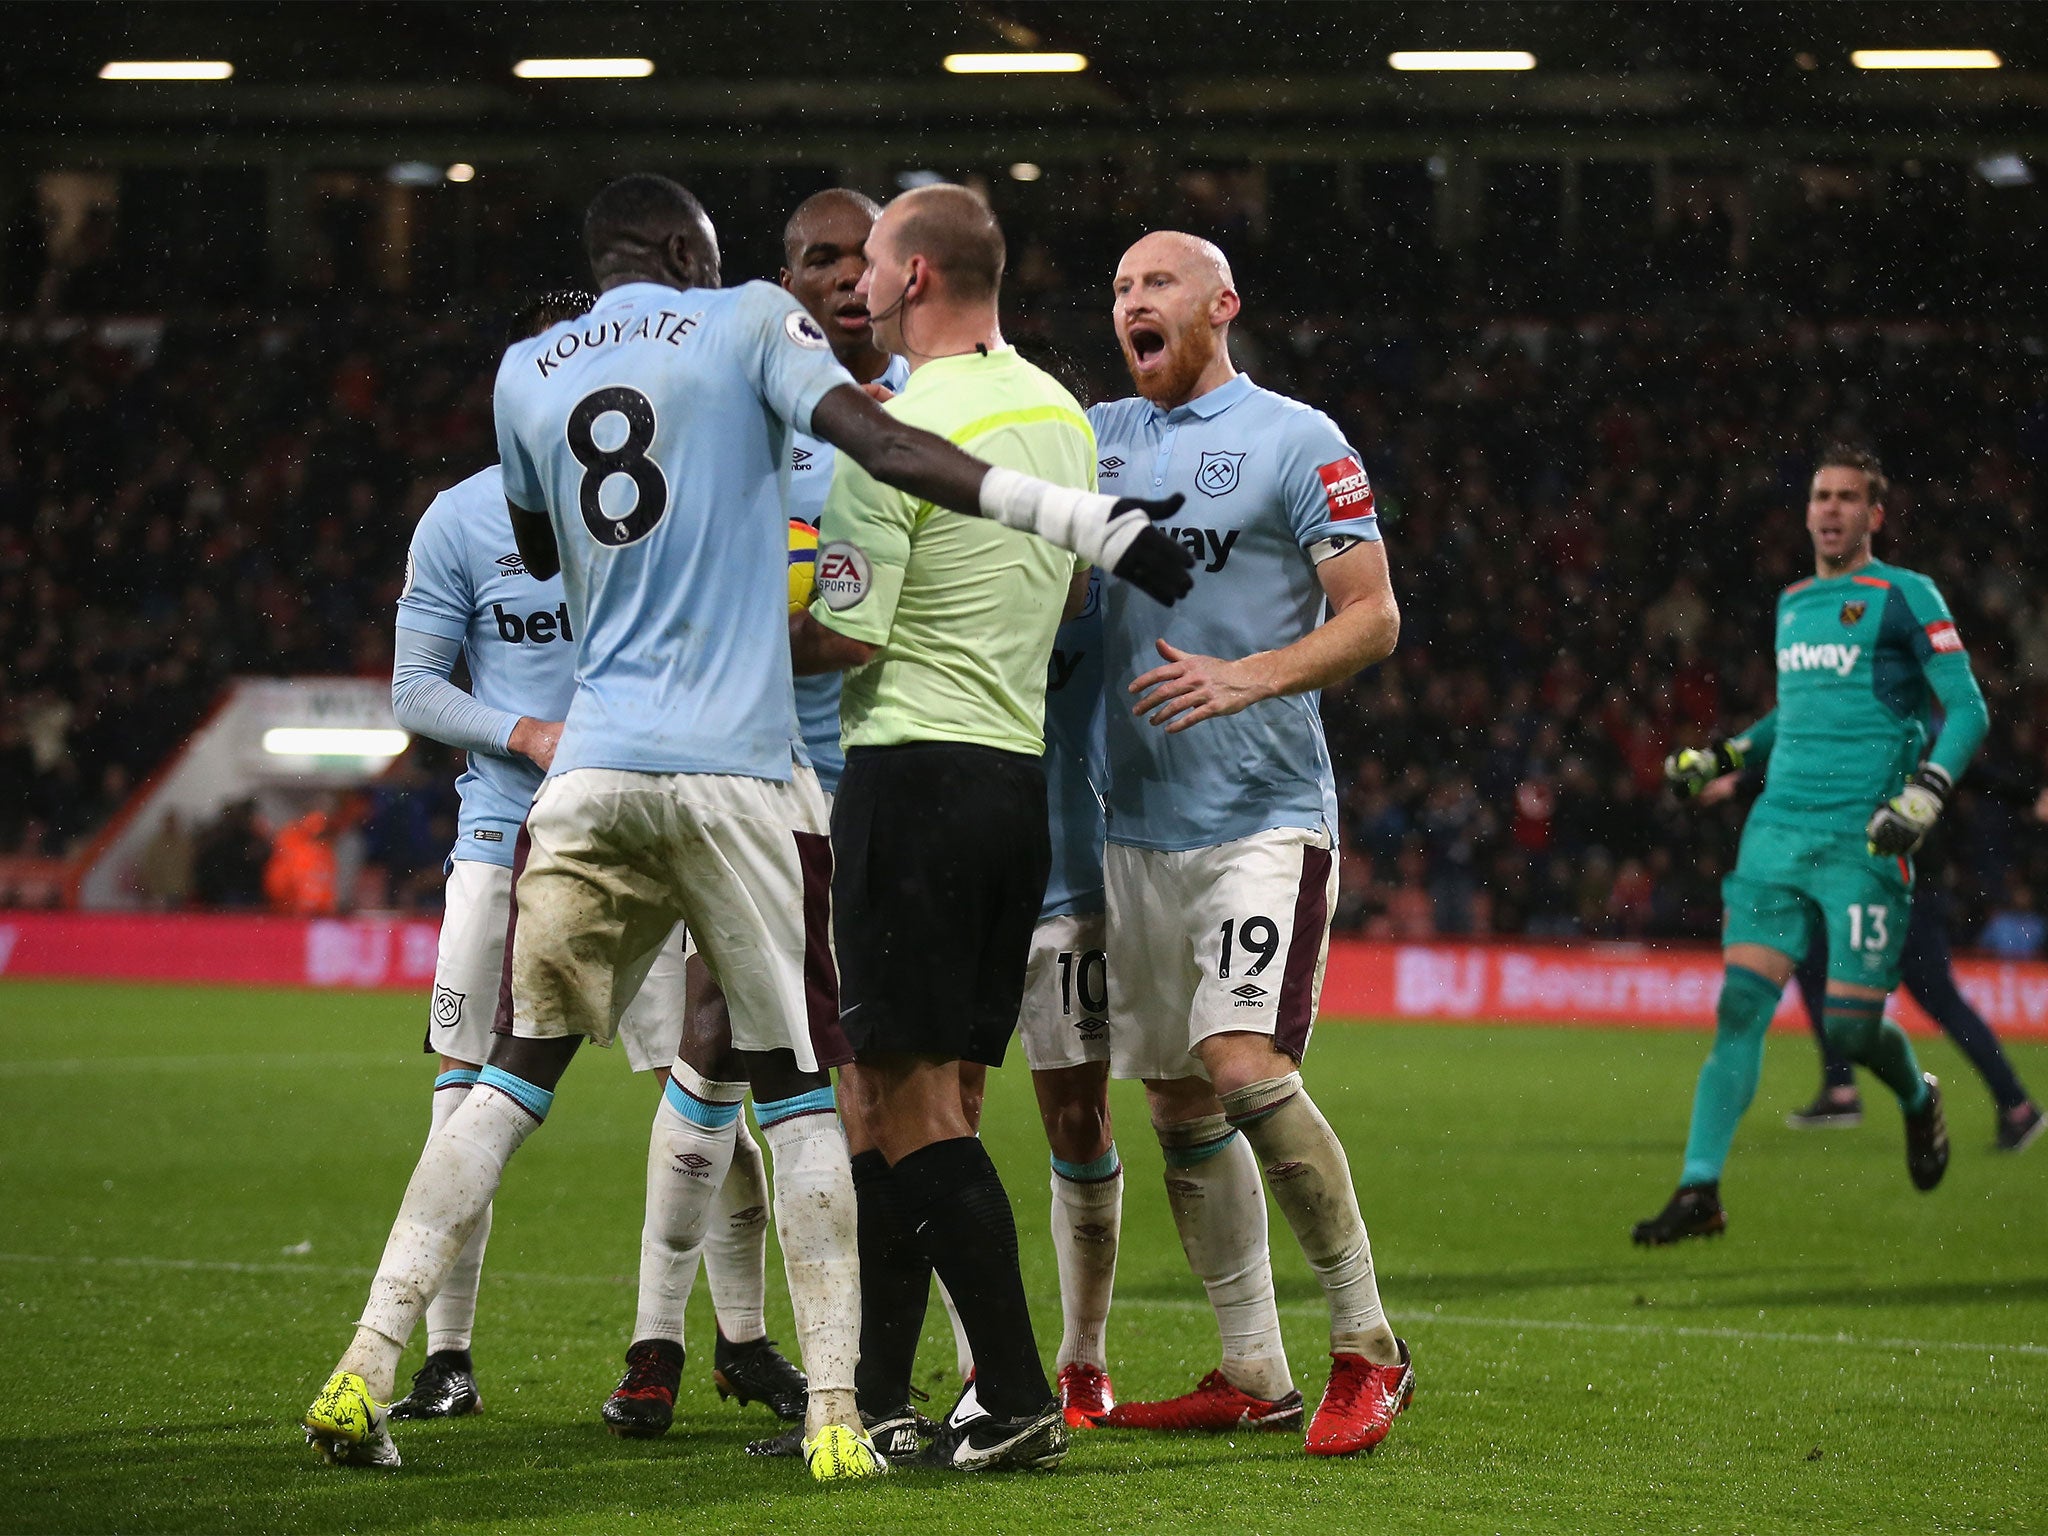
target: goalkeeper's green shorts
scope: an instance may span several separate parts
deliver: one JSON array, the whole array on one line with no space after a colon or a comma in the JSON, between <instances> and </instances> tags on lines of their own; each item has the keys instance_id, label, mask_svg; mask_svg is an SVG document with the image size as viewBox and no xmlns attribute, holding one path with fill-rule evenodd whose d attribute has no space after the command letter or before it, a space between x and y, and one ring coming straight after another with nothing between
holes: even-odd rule
<instances>
[{"instance_id":1,"label":"goalkeeper's green shorts","mask_svg":"<svg viewBox=\"0 0 2048 1536\"><path fill-rule=\"evenodd\" d=\"M1806 956L1815 918L1826 926L1829 980L1890 991L1896 987L1908 923L1913 871L1908 859L1870 854L1863 832L1821 828L1810 831L1752 817L1744 832L1735 870L1723 880L1724 945L1761 944L1798 962Z\"/></svg>"}]
</instances>

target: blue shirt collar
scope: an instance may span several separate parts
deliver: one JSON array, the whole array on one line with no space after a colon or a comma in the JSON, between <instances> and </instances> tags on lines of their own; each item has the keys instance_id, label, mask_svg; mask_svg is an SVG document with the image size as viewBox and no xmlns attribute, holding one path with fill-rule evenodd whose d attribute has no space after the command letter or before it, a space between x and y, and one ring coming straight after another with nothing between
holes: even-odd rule
<instances>
[{"instance_id":1,"label":"blue shirt collar","mask_svg":"<svg viewBox=\"0 0 2048 1536\"><path fill-rule=\"evenodd\" d=\"M1247 374L1240 372L1226 383L1170 411L1160 412L1155 405L1155 415L1170 423L1178 424L1191 418L1212 419L1249 395L1255 387Z\"/></svg>"}]
</instances>

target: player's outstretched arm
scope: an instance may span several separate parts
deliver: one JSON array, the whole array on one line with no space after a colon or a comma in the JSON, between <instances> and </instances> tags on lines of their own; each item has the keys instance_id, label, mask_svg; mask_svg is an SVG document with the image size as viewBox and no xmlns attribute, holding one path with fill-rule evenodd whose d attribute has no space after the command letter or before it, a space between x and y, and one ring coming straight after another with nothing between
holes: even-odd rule
<instances>
[{"instance_id":1,"label":"player's outstretched arm","mask_svg":"<svg viewBox=\"0 0 2048 1536\"><path fill-rule=\"evenodd\" d=\"M1161 639L1157 647L1167 663L1138 677L1128 688L1138 699L1132 710L1173 734L1210 718L1234 714L1266 698L1298 694L1332 686L1390 655L1398 640L1400 617L1383 542L1363 540L1316 567L1332 609L1329 620L1286 647L1232 661L1182 651Z\"/></svg>"},{"instance_id":2,"label":"player's outstretched arm","mask_svg":"<svg viewBox=\"0 0 2048 1536\"><path fill-rule=\"evenodd\" d=\"M1681 798L1703 798L1703 803L1716 804L1734 793L1733 784L1724 792L1705 799L1709 785L1748 769L1760 772L1775 743L1775 709L1737 735L1701 748L1680 748L1667 756L1663 765L1664 778Z\"/></svg>"},{"instance_id":3,"label":"player's outstretched arm","mask_svg":"<svg viewBox=\"0 0 2048 1536\"><path fill-rule=\"evenodd\" d=\"M854 385L841 385L829 391L812 410L811 433L847 453L875 478L940 506L1034 533L1133 584L1162 603L1170 604L1191 589L1193 559L1180 545L1151 526L1153 519L1171 516L1183 499L1178 495L1160 501L1107 495L1053 484L1016 471L989 466L935 435L896 420Z\"/></svg>"}]
</instances>

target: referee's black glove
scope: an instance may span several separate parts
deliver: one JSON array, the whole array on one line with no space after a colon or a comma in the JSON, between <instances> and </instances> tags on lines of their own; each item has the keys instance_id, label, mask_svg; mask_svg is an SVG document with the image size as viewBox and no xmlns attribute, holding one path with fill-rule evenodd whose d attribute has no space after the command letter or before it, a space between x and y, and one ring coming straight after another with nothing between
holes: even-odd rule
<instances>
[{"instance_id":1,"label":"referee's black glove","mask_svg":"<svg viewBox=\"0 0 2048 1536\"><path fill-rule=\"evenodd\" d=\"M1112 574L1133 585L1167 607L1191 590L1194 557L1181 543L1153 526L1141 527L1112 567ZM1175 515L1185 499L1179 492L1161 500L1132 497L1118 498L1110 518L1113 526L1128 513L1141 513L1152 522Z\"/></svg>"}]
</instances>

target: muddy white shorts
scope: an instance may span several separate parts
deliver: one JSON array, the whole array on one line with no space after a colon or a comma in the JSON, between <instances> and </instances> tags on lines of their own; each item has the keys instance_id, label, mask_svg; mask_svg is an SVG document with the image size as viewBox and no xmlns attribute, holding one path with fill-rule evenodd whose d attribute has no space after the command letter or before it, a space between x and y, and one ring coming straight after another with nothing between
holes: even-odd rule
<instances>
[{"instance_id":1,"label":"muddy white shorts","mask_svg":"<svg viewBox=\"0 0 2048 1536\"><path fill-rule=\"evenodd\" d=\"M1236 1031L1268 1035L1279 1049L1299 1062L1305 1052L1322 986L1337 876L1329 838L1319 830L1283 827L1213 847L1161 852L1110 843L1105 850L1112 1072L1118 1078L1163 1079L1206 1076L1193 1047L1208 1036Z\"/></svg>"},{"instance_id":2,"label":"muddy white shorts","mask_svg":"<svg viewBox=\"0 0 2048 1536\"><path fill-rule=\"evenodd\" d=\"M751 1051L791 1050L807 1072L851 1059L838 1025L837 981L830 940L830 852L825 801L811 769L798 767L791 782L718 775L581 768L544 781L520 838L509 1029L521 1037L548 1038L577 1033L607 1044L676 924L682 922L728 998L735 1048Z\"/></svg>"},{"instance_id":3,"label":"muddy white shorts","mask_svg":"<svg viewBox=\"0 0 2048 1536\"><path fill-rule=\"evenodd\" d=\"M1055 916L1041 921L1033 932L1018 1032L1028 1066L1035 1072L1110 1060L1112 1032L1104 941L1105 917L1099 913Z\"/></svg>"},{"instance_id":4,"label":"muddy white shorts","mask_svg":"<svg viewBox=\"0 0 2048 1536\"><path fill-rule=\"evenodd\" d=\"M476 1063L488 1060L494 1018L504 974L513 871L510 867L477 860L454 860L445 887L445 908L439 936L435 979L424 1046L428 1053ZM662 944L641 987L620 1019L617 1034L633 1072L669 1067L680 1042L683 1017L686 932L679 924Z\"/></svg>"}]
</instances>

